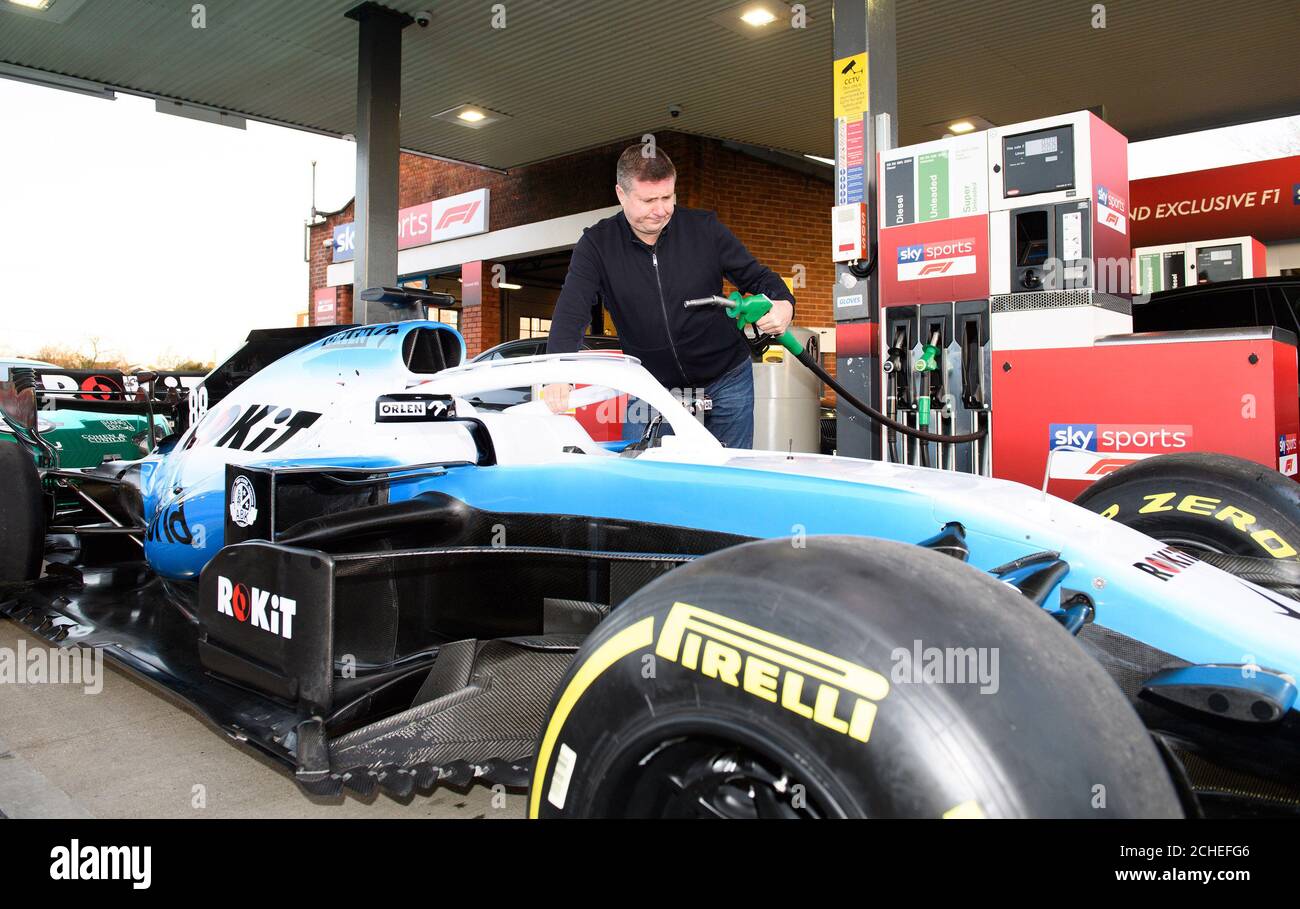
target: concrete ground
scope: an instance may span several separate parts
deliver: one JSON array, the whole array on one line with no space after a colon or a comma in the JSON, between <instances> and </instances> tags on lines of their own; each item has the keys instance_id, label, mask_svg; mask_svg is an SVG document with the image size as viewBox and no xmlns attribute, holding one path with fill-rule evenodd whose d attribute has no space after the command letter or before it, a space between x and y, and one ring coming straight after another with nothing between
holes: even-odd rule
<instances>
[{"instance_id":1,"label":"concrete ground","mask_svg":"<svg viewBox=\"0 0 1300 909\"><path fill-rule=\"evenodd\" d=\"M0 684L0 817L117 818L522 818L525 796L499 793L477 784L465 793L442 789L401 802L380 793L364 799L349 793L331 799L308 796L270 760L234 742L183 707L106 664L102 690L92 695L74 684ZM0 647L14 653L22 639L29 650L49 645L13 622L0 618Z\"/></svg>"}]
</instances>

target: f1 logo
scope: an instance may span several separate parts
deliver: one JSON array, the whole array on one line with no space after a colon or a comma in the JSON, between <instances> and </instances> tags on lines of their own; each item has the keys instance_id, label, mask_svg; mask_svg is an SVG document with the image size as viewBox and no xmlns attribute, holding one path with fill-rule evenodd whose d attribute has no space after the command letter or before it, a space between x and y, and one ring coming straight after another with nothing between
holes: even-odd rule
<instances>
[{"instance_id":1,"label":"f1 logo","mask_svg":"<svg viewBox=\"0 0 1300 909\"><path fill-rule=\"evenodd\" d=\"M448 208L443 214L436 225L435 230L441 230L452 224L459 223L470 223L481 202L477 200L472 202Z\"/></svg>"},{"instance_id":2,"label":"f1 logo","mask_svg":"<svg viewBox=\"0 0 1300 909\"><path fill-rule=\"evenodd\" d=\"M1086 473L1090 475L1100 476L1111 473L1134 462L1128 459L1109 458L1105 458L1097 461L1089 467Z\"/></svg>"},{"instance_id":3,"label":"f1 logo","mask_svg":"<svg viewBox=\"0 0 1300 909\"><path fill-rule=\"evenodd\" d=\"M919 270L918 275L923 276L935 274L941 274L947 272L953 264L951 260L937 262L927 263Z\"/></svg>"},{"instance_id":4,"label":"f1 logo","mask_svg":"<svg viewBox=\"0 0 1300 909\"><path fill-rule=\"evenodd\" d=\"M1105 223L1110 224L1118 224L1118 217L1116 213L1112 212L1107 214Z\"/></svg>"}]
</instances>

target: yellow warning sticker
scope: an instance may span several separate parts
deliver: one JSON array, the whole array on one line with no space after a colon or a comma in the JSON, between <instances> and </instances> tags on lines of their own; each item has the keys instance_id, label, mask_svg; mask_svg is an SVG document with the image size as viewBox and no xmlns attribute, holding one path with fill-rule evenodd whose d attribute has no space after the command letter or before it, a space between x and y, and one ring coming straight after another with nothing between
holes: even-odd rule
<instances>
[{"instance_id":1,"label":"yellow warning sticker","mask_svg":"<svg viewBox=\"0 0 1300 909\"><path fill-rule=\"evenodd\" d=\"M858 118L869 109L868 96L867 52L839 59L834 62L834 117Z\"/></svg>"}]
</instances>

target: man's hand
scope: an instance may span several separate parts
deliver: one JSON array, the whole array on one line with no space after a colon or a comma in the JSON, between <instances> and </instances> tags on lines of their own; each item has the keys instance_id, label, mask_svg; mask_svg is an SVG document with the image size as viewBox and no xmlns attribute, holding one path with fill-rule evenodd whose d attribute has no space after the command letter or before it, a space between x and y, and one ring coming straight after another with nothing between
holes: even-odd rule
<instances>
[{"instance_id":1,"label":"man's hand","mask_svg":"<svg viewBox=\"0 0 1300 909\"><path fill-rule=\"evenodd\" d=\"M566 383L545 385L542 390L542 398L552 413L562 413L570 409L570 395L573 387Z\"/></svg>"},{"instance_id":2,"label":"man's hand","mask_svg":"<svg viewBox=\"0 0 1300 909\"><path fill-rule=\"evenodd\" d=\"M764 333L778 336L784 333L789 326L793 315L793 304L786 300L773 300L771 310L756 323L758 330Z\"/></svg>"}]
</instances>

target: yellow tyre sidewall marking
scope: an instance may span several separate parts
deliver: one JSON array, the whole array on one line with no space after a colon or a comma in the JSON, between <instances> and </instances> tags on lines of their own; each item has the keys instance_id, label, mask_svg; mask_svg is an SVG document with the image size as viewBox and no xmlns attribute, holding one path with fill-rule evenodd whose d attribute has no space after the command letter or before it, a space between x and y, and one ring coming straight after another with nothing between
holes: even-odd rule
<instances>
[{"instance_id":1,"label":"yellow tyre sidewall marking","mask_svg":"<svg viewBox=\"0 0 1300 909\"><path fill-rule=\"evenodd\" d=\"M567 718L578 701L590 686L612 665L637 650L649 648L654 642L654 616L649 616L620 631L593 652L567 685L550 718L536 760L533 783L529 795L529 818L538 818L544 780L553 750Z\"/></svg>"},{"instance_id":2,"label":"yellow tyre sidewall marking","mask_svg":"<svg viewBox=\"0 0 1300 909\"><path fill-rule=\"evenodd\" d=\"M1291 559L1299 553L1284 537L1270 529L1260 526L1255 516L1219 498L1190 493L1167 492L1143 495L1143 506L1137 510L1137 514L1147 514L1176 511L1202 517L1211 517L1235 529L1238 533L1251 539L1254 544L1274 559ZM1119 503L1113 503L1100 513L1102 517L1113 519L1121 511ZM1252 527L1260 528L1252 531Z\"/></svg>"}]
</instances>

